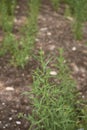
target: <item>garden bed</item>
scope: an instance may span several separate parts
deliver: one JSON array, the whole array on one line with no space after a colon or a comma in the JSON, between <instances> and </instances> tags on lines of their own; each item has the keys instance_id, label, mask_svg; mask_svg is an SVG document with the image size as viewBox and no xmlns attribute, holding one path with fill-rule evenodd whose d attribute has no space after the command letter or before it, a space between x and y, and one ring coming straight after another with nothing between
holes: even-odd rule
<instances>
[{"instance_id":1,"label":"garden bed","mask_svg":"<svg viewBox=\"0 0 87 130\"><path fill-rule=\"evenodd\" d=\"M38 17L38 31L37 36L35 42L34 54L38 55L37 54L38 49L43 49L45 55L48 55L56 57L58 53L58 48L63 47L64 51L65 62L69 65L71 73L77 84L77 90L79 90L82 98L85 100L87 99L87 48L87 23L85 22L83 30L84 34L83 39L79 41L74 38L71 27L72 22L71 19L67 18L64 17L64 10L61 6L58 12L54 11L52 7L49 3L50 2L43 2L40 13ZM29 105L30 102L26 96L22 95L23 92L32 88L32 81L33 83L32 75L33 71L37 68L37 61L31 59L29 63L26 65L24 69L22 69L19 67L14 67L9 63L10 55L8 54L0 58L0 129L3 130L28 130L30 123L24 119L19 119L17 114L22 113L22 112L26 114L31 113L31 109ZM26 0L21 0L24 2L19 2L18 9L19 12L16 15L16 19L17 19L17 17L20 22L19 26L17 21L16 21L15 25L18 29L20 25L25 21L21 21L26 19L26 13L23 12L23 9L26 10L25 6L22 5L26 5ZM1 30L0 31L0 42L3 38L3 34ZM13 29L16 36L21 35L19 34L18 34L17 30ZM53 63L55 61L55 57L54 59Z\"/></svg>"}]
</instances>

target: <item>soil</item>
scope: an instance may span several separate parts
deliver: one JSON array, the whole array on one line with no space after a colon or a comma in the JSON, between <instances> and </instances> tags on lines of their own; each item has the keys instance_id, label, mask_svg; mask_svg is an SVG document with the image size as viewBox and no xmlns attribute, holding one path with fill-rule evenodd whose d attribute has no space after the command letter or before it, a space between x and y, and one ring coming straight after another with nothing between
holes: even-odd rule
<instances>
[{"instance_id":1,"label":"soil","mask_svg":"<svg viewBox=\"0 0 87 130\"><path fill-rule=\"evenodd\" d=\"M64 50L64 54L65 60L69 66L73 77L75 80L77 84L77 88L80 92L83 99L87 99L87 47L87 23L85 22L83 29L84 34L83 36L83 40L75 40L75 39L72 32L72 27L71 29L72 22L71 18L65 17L64 16L64 8L62 4L58 12L54 11L52 7L49 2L50 1L45 1L43 0L43 3L41 7L40 13L38 17L38 31L36 40L35 45L35 52L36 52L41 48L43 49L45 54L47 55L49 54L56 57L56 56L58 52L58 48L62 47ZM25 67L26 68L22 69L18 67L14 67L10 65L9 61L10 57L9 54L8 54L3 57L0 57L0 130L28 130L29 126L29 122L22 118L18 119L18 114L23 112L26 116L27 115L32 112L31 111L30 103L27 96L23 95L22 93L31 89L32 85L32 75L33 69L34 71L37 66L37 62L32 59L29 62ZM18 4L15 13L15 17L14 32L17 37L18 35L18 31L26 19L27 14L26 11L26 1L28 0L18 0ZM1 29L0 31L0 40L1 42L3 38L3 34Z\"/></svg>"}]
</instances>

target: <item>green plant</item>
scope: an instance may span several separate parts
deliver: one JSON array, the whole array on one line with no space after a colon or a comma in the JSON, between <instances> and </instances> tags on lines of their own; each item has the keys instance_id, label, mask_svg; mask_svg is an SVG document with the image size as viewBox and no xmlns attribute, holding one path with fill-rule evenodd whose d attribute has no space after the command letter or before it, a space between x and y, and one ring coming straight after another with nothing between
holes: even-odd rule
<instances>
[{"instance_id":1,"label":"green plant","mask_svg":"<svg viewBox=\"0 0 87 130\"><path fill-rule=\"evenodd\" d=\"M31 108L33 109L32 111L32 115L29 115L27 118L31 123L29 130L32 130L33 127L36 130L59 130L66 130L70 129L75 130L75 125L77 117L76 118L75 107L75 98L76 98L74 94L75 90L75 86L74 82L70 77L67 67L64 63L64 59L62 55L62 51L60 49L60 55L58 59L58 65L57 65L59 72L57 76L58 77L52 76L50 74L50 69L48 66L49 61L45 62L45 59L43 51L40 51L40 55L38 58L40 66L41 67L37 68L33 75L33 83L32 90L29 92L26 93L29 95L29 99L31 99ZM61 82L59 83L51 82L52 79L56 79L55 78Z\"/></svg>"},{"instance_id":2,"label":"green plant","mask_svg":"<svg viewBox=\"0 0 87 130\"><path fill-rule=\"evenodd\" d=\"M78 99L79 94L76 91L76 84L72 78L70 77L70 73L69 69L65 63L64 64L63 49L59 49L59 57L57 58L57 62L55 65L55 66L58 71L58 72L57 76L54 76L50 75L51 68L50 70L49 66L50 62L51 59L47 60L45 56L44 57L44 52L41 50L38 56L39 57L35 57L38 61L38 65L39 65L33 74L33 79L32 90L28 92L25 92L25 93L29 98L29 100L31 104L32 113L27 116L22 113L19 113L19 118L22 117L23 117L28 120L31 124L29 128L29 130L35 129L36 130L78 130L76 129L84 128L84 130L86 130L87 126L87 106L86 101L84 104L83 100ZM56 82L55 80L56 78Z\"/></svg>"}]
</instances>

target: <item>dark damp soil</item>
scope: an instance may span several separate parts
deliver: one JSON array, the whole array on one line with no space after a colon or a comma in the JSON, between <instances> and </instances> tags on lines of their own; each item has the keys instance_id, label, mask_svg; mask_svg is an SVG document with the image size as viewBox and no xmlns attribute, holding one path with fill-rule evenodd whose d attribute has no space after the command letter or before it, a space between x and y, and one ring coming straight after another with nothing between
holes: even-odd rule
<instances>
[{"instance_id":1,"label":"dark damp soil","mask_svg":"<svg viewBox=\"0 0 87 130\"><path fill-rule=\"evenodd\" d=\"M43 49L46 55L48 54L52 55L56 57L56 55L58 52L58 48L62 47L63 49L64 47L64 55L65 59L69 66L72 73L73 78L76 80L77 84L77 88L81 93L82 98L87 99L87 48L87 23L84 24L83 32L84 32L83 40L79 41L74 39L71 27L72 22L71 19L67 18L64 17L64 7L62 6L60 7L58 12L54 11L52 7L49 3L48 1L43 2L38 19L38 32L35 44L35 52L36 52L41 48ZM18 114L24 112L26 115L32 112L31 111L30 103L27 97L21 94L25 91L29 91L31 89L33 80L32 79L32 73L35 69L37 66L37 62L32 59L29 62L25 67L24 69L14 67L10 65L9 61L10 57L8 53L5 57L0 57L0 130L28 130L30 123L24 119L20 119L18 118ZM18 31L17 31L21 26L26 18L26 0L21 0L22 2L19 0L17 10L16 8L14 31L15 35L18 35ZM2 41L3 37L3 33L1 29L0 31L0 41Z\"/></svg>"}]
</instances>

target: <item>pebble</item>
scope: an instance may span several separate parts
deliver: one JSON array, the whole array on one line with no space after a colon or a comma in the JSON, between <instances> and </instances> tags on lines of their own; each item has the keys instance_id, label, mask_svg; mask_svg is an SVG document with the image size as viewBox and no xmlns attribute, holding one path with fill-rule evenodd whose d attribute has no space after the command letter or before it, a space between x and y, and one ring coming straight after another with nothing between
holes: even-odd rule
<instances>
[{"instance_id":1,"label":"pebble","mask_svg":"<svg viewBox=\"0 0 87 130\"><path fill-rule=\"evenodd\" d=\"M19 9L21 7L18 5L17 4L16 9Z\"/></svg>"},{"instance_id":2,"label":"pebble","mask_svg":"<svg viewBox=\"0 0 87 130\"><path fill-rule=\"evenodd\" d=\"M15 18L14 21L16 24L18 20Z\"/></svg>"},{"instance_id":3,"label":"pebble","mask_svg":"<svg viewBox=\"0 0 87 130\"><path fill-rule=\"evenodd\" d=\"M48 46L49 50L52 51L56 48L55 45L52 45Z\"/></svg>"},{"instance_id":4,"label":"pebble","mask_svg":"<svg viewBox=\"0 0 87 130\"><path fill-rule=\"evenodd\" d=\"M34 40L37 42L39 42L39 39L37 38Z\"/></svg>"},{"instance_id":5,"label":"pebble","mask_svg":"<svg viewBox=\"0 0 87 130\"><path fill-rule=\"evenodd\" d=\"M82 96L83 100L85 97L83 94Z\"/></svg>"},{"instance_id":6,"label":"pebble","mask_svg":"<svg viewBox=\"0 0 87 130\"><path fill-rule=\"evenodd\" d=\"M47 31L47 27L43 27L45 28L41 28L40 31Z\"/></svg>"},{"instance_id":7,"label":"pebble","mask_svg":"<svg viewBox=\"0 0 87 130\"><path fill-rule=\"evenodd\" d=\"M23 78L25 75L23 72L22 74Z\"/></svg>"},{"instance_id":8,"label":"pebble","mask_svg":"<svg viewBox=\"0 0 87 130\"><path fill-rule=\"evenodd\" d=\"M80 130L84 130L84 128L79 128L81 129L77 129Z\"/></svg>"},{"instance_id":9,"label":"pebble","mask_svg":"<svg viewBox=\"0 0 87 130\"><path fill-rule=\"evenodd\" d=\"M38 18L44 21L46 21L46 18L41 15L39 15Z\"/></svg>"},{"instance_id":10,"label":"pebble","mask_svg":"<svg viewBox=\"0 0 87 130\"><path fill-rule=\"evenodd\" d=\"M64 63L66 63L66 60L64 60Z\"/></svg>"},{"instance_id":11,"label":"pebble","mask_svg":"<svg viewBox=\"0 0 87 130\"><path fill-rule=\"evenodd\" d=\"M3 121L0 121L0 125L2 122Z\"/></svg>"},{"instance_id":12,"label":"pebble","mask_svg":"<svg viewBox=\"0 0 87 130\"><path fill-rule=\"evenodd\" d=\"M12 119L12 117L9 117L9 121L13 120Z\"/></svg>"},{"instance_id":13,"label":"pebble","mask_svg":"<svg viewBox=\"0 0 87 130\"><path fill-rule=\"evenodd\" d=\"M51 70L50 75L56 76L57 74L57 72L56 71L52 71Z\"/></svg>"},{"instance_id":14,"label":"pebble","mask_svg":"<svg viewBox=\"0 0 87 130\"><path fill-rule=\"evenodd\" d=\"M76 51L76 47L74 47L76 46L72 47L72 51Z\"/></svg>"},{"instance_id":15,"label":"pebble","mask_svg":"<svg viewBox=\"0 0 87 130\"><path fill-rule=\"evenodd\" d=\"M6 87L6 90L9 91L14 91L14 88L12 87Z\"/></svg>"},{"instance_id":16,"label":"pebble","mask_svg":"<svg viewBox=\"0 0 87 130\"><path fill-rule=\"evenodd\" d=\"M3 105L5 105L4 101L2 104Z\"/></svg>"},{"instance_id":17,"label":"pebble","mask_svg":"<svg viewBox=\"0 0 87 130\"><path fill-rule=\"evenodd\" d=\"M16 124L19 125L22 123L20 121L16 121Z\"/></svg>"},{"instance_id":18,"label":"pebble","mask_svg":"<svg viewBox=\"0 0 87 130\"><path fill-rule=\"evenodd\" d=\"M3 126L3 130L4 129L7 127Z\"/></svg>"},{"instance_id":19,"label":"pebble","mask_svg":"<svg viewBox=\"0 0 87 130\"><path fill-rule=\"evenodd\" d=\"M73 21L73 18L69 16L66 18L71 21Z\"/></svg>"},{"instance_id":20,"label":"pebble","mask_svg":"<svg viewBox=\"0 0 87 130\"><path fill-rule=\"evenodd\" d=\"M16 113L18 111L13 109L11 111L12 113Z\"/></svg>"},{"instance_id":21,"label":"pebble","mask_svg":"<svg viewBox=\"0 0 87 130\"><path fill-rule=\"evenodd\" d=\"M5 127L8 127L8 124L5 124Z\"/></svg>"},{"instance_id":22,"label":"pebble","mask_svg":"<svg viewBox=\"0 0 87 130\"><path fill-rule=\"evenodd\" d=\"M47 32L47 35L50 36L52 35L51 32Z\"/></svg>"}]
</instances>

